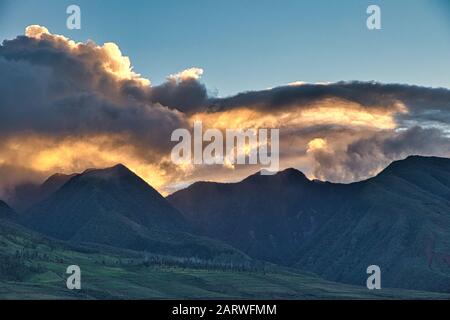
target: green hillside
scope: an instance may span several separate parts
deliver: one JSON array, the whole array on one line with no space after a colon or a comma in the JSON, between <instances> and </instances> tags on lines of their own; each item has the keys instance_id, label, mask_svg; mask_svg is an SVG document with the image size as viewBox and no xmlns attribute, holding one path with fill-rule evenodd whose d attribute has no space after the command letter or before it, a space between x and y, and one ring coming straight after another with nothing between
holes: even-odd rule
<instances>
[{"instance_id":1,"label":"green hillside","mask_svg":"<svg viewBox=\"0 0 450 320\"><path fill-rule=\"evenodd\" d=\"M314 275L275 266L255 263L246 265L231 265L218 262L194 260L182 260L172 257L152 256L144 253L121 250L105 247L73 247L61 242L47 239L8 222L2 221L0 225L0 299L139 299L200 298L273 299L283 298L294 299L375 299L379 298L398 299L447 299L450 295L422 292L384 289L374 292L361 287L351 286L325 281ZM72 264L80 265L82 272L82 291L71 291L66 288L66 267Z\"/></svg>"}]
</instances>

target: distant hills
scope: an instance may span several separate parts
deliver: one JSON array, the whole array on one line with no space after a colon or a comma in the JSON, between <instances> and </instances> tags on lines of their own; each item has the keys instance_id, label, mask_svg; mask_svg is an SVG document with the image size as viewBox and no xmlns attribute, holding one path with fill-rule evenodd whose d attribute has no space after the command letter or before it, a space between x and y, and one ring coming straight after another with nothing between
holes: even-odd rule
<instances>
[{"instance_id":1,"label":"distant hills","mask_svg":"<svg viewBox=\"0 0 450 320\"><path fill-rule=\"evenodd\" d=\"M373 264L381 266L383 287L402 288L424 291L450 292L450 159L412 156L404 160L394 162L378 175L368 180L350 184L338 184L310 180L298 170L288 169L271 176L255 174L237 183L198 182L165 198L139 177L122 165L104 169L93 169L71 176L55 175L45 183L46 196L26 211L17 214L0 200L0 219L17 222L26 227L3 229L16 231L23 238L39 239L36 234L45 235L47 245L56 239L70 247L99 248L104 251L113 250L118 258L130 249L141 253L140 257L165 257L171 261L194 261L205 266L230 265L247 271L248 266L266 263L277 270L293 270L313 272L328 281L364 286L367 278L366 268ZM12 254L17 246L18 237L4 235L7 246L2 249Z\"/></svg>"},{"instance_id":2,"label":"distant hills","mask_svg":"<svg viewBox=\"0 0 450 320\"><path fill-rule=\"evenodd\" d=\"M46 199L20 215L18 222L31 229L54 238L75 243L94 243L167 255L197 257L211 259L224 256L230 259L237 258L246 259L243 254L229 246L214 240L193 235L189 232L190 228L182 215L175 209L155 190L139 177L122 165L118 165L111 168L103 169L91 169L71 178L58 190Z\"/></svg>"},{"instance_id":3,"label":"distant hills","mask_svg":"<svg viewBox=\"0 0 450 320\"><path fill-rule=\"evenodd\" d=\"M170 196L168 200L205 234L225 241L254 257L314 272L334 281L362 284L366 278L366 267L375 263L381 267L385 286L444 291L450 291L450 159L414 156L393 163L376 177L365 181L346 185L311 181L297 170L289 169L272 176L254 175L238 183L226 184L199 182Z\"/></svg>"}]
</instances>

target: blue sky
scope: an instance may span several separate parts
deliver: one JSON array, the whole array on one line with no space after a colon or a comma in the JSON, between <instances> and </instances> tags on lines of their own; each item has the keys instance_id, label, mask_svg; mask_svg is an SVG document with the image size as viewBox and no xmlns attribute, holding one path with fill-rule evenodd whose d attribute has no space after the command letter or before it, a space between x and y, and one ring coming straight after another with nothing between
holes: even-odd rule
<instances>
[{"instance_id":1,"label":"blue sky","mask_svg":"<svg viewBox=\"0 0 450 320\"><path fill-rule=\"evenodd\" d=\"M0 39L11 38L23 33L25 26L32 24L43 24L53 33L63 34L78 41L93 40L98 43L112 41L118 44L124 54L130 57L135 70L151 80L155 84L161 83L167 76L192 66L204 68L205 73L202 79L210 90L224 96L243 91L277 86L298 80L310 82L349 80L373 80L389 83L403 83L450 88L450 2L445 0L401 0L377 1L353 0L337 1L325 0L307 1L229 0L225 1L203 0L184 1L180 0L148 1L64 1L0 0ZM378 4L382 11L382 31L369 31L366 27L366 9L369 4ZM79 4L82 12L82 30L68 30L66 26L66 7L70 4Z\"/></svg>"}]
</instances>

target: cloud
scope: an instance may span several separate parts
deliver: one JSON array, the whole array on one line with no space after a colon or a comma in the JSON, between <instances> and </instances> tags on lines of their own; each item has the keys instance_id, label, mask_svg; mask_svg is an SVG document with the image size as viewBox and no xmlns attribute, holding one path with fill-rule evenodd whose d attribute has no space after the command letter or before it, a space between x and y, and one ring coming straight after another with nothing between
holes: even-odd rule
<instances>
[{"instance_id":1,"label":"cloud","mask_svg":"<svg viewBox=\"0 0 450 320\"><path fill-rule=\"evenodd\" d=\"M412 154L449 156L450 114L450 90L443 88L429 88L398 84L384 84L373 82L346 82L313 84L298 82L266 90L245 92L226 98L211 97L201 79L203 69L194 67L168 76L164 83L156 85L133 70L132 64L115 43L96 44L92 40L80 44L60 35L54 35L43 26L28 26L24 35L11 40L5 40L0 47L0 163L0 193L18 183L42 181L45 177L57 171L65 173L79 172L89 167L103 167L122 162L160 190L168 192L197 180L236 181L258 170L258 166L176 166L170 161L171 133L178 128L191 128L194 120L203 120L204 129L280 128L280 140L281 168L294 167L301 169L310 177L342 182L358 180L375 174L391 161Z\"/></svg>"},{"instance_id":2,"label":"cloud","mask_svg":"<svg viewBox=\"0 0 450 320\"><path fill-rule=\"evenodd\" d=\"M151 89L149 99L154 103L161 103L161 104L185 113L190 113L198 111L205 108L205 105L208 99L208 95L206 87L198 81L199 73L192 73L191 68L176 75L169 76L168 81L158 86L156 86Z\"/></svg>"},{"instance_id":3,"label":"cloud","mask_svg":"<svg viewBox=\"0 0 450 320\"><path fill-rule=\"evenodd\" d=\"M350 143L343 148L316 148L311 151L314 161L312 169L315 177L319 179L338 182L350 182L365 179L378 173L394 160L402 159L410 155L435 156L450 157L450 137L446 136L441 130L433 128L423 128L416 126L403 131L398 132L386 131L377 132L366 138L361 138Z\"/></svg>"},{"instance_id":4,"label":"cloud","mask_svg":"<svg viewBox=\"0 0 450 320\"><path fill-rule=\"evenodd\" d=\"M180 82L192 80L199 80L202 75L204 71L203 69L194 67L193 68L189 68L185 70L175 74L168 76L168 80L171 81L180 83Z\"/></svg>"},{"instance_id":5,"label":"cloud","mask_svg":"<svg viewBox=\"0 0 450 320\"><path fill-rule=\"evenodd\" d=\"M0 47L0 138L0 169L16 167L14 172L30 170L36 173L30 176L34 181L56 171L73 172L88 167L113 165L118 162L126 162L133 165L144 176L151 177L154 183L163 179L161 175L147 173L159 171L158 164L170 150L170 133L177 128L187 126L185 114L148 99L148 93L152 88L149 80L143 78L132 70L130 60L122 55L117 45L110 43L99 46L92 42L76 43L62 36L51 34L45 27L31 26L26 29L26 35L5 41ZM144 93L142 100L127 94L128 87L135 87ZM3 178L1 184L13 184L15 175L17 184L23 180L19 174L13 174L7 180Z\"/></svg>"},{"instance_id":6,"label":"cloud","mask_svg":"<svg viewBox=\"0 0 450 320\"><path fill-rule=\"evenodd\" d=\"M0 69L2 76L0 80L0 130L4 135L15 134L26 131L35 134L68 136L75 135L88 135L110 133L127 135L157 150L167 149L166 144L160 142L174 129L184 125L184 117L180 112L150 101L136 99L126 94L125 88L132 86L139 87L142 91L150 90L150 81L133 72L129 59L122 55L116 44L108 43L99 47L92 42L76 43L62 36L50 34L47 29L37 26L29 26L26 31L26 36L20 36L13 40L4 41L0 49Z\"/></svg>"},{"instance_id":7,"label":"cloud","mask_svg":"<svg viewBox=\"0 0 450 320\"><path fill-rule=\"evenodd\" d=\"M313 152L317 150L321 150L326 148L327 146L327 141L321 138L315 138L307 143L307 152Z\"/></svg>"},{"instance_id":8,"label":"cloud","mask_svg":"<svg viewBox=\"0 0 450 320\"><path fill-rule=\"evenodd\" d=\"M101 46L96 46L93 42L81 43L77 43L61 35L57 35L51 34L47 28L37 25L31 25L26 28L25 34L28 39L38 39L40 43L45 42L50 42L51 47L56 48L68 52L71 56L82 60L86 66L91 66L110 74L120 80L127 80L136 81L144 85L150 85L150 80L143 78L132 70L130 59L122 54L118 46L114 43L109 42Z\"/></svg>"},{"instance_id":9,"label":"cloud","mask_svg":"<svg viewBox=\"0 0 450 320\"><path fill-rule=\"evenodd\" d=\"M421 112L423 108L437 108L450 112L450 90L443 88L429 88L409 85L395 84L384 84L373 82L342 82L322 84L315 84L301 83L301 85L289 85L266 90L246 92L238 94L234 96L222 99L211 99L209 108L212 110L227 110L244 106L254 109L267 109L274 110L304 107L318 101L331 98L344 100L356 103L365 108L389 109L398 107L398 103L406 105L409 109L415 113Z\"/></svg>"}]
</instances>

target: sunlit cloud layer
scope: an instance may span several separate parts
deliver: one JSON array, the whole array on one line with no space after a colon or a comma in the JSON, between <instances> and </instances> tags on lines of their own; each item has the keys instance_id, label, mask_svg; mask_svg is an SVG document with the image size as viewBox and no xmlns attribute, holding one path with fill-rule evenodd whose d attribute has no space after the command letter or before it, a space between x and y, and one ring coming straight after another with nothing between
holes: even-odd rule
<instances>
[{"instance_id":1,"label":"sunlit cloud layer","mask_svg":"<svg viewBox=\"0 0 450 320\"><path fill-rule=\"evenodd\" d=\"M55 172L72 173L95 167L106 167L122 162L165 195L198 180L235 181L261 169L256 165L175 165L170 160L170 152L174 144L170 139L172 131L178 128L191 129L194 121L201 120L205 129L214 128L221 129L280 128L280 168L293 167L303 170L308 177L339 182L349 182L366 178L377 173L390 162L412 154L450 156L450 90L441 88L429 88L398 84L384 84L373 82L346 82L311 84L299 81L271 89L243 93L227 98L211 97L201 79L204 70L198 67L190 67L167 77L167 81L157 86L134 71L130 59L122 54L117 44L109 43L98 45L91 41L78 43L60 35L55 35L42 26L29 26L22 36L3 42L0 49L0 198L11 196L16 185L29 182L38 183Z\"/></svg>"}]
</instances>

